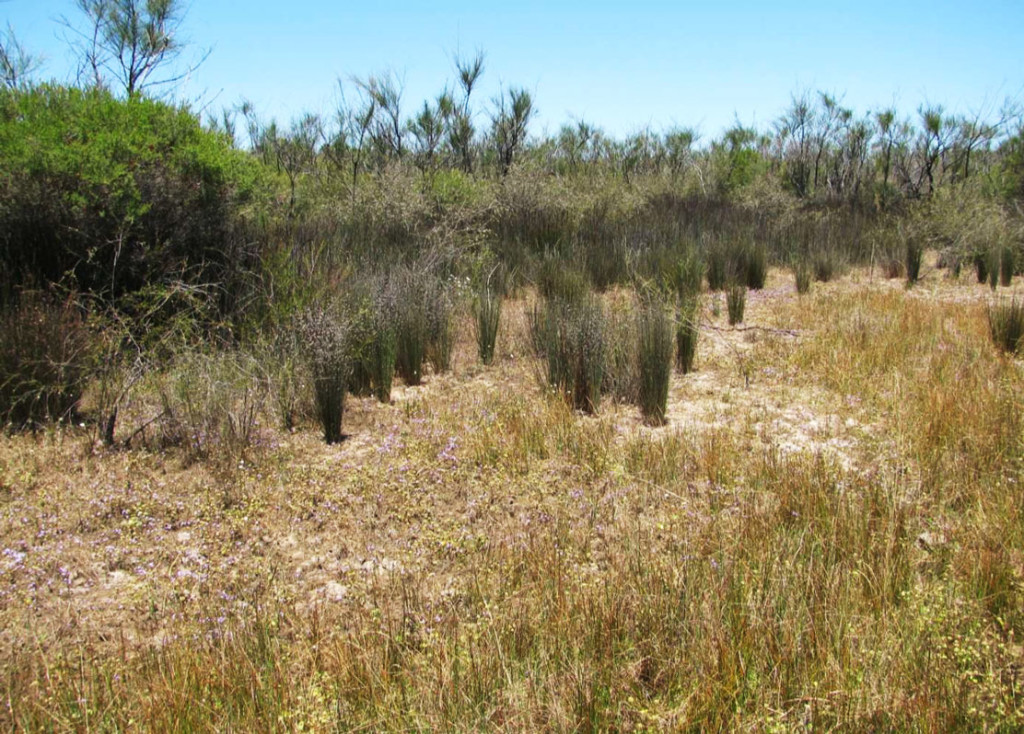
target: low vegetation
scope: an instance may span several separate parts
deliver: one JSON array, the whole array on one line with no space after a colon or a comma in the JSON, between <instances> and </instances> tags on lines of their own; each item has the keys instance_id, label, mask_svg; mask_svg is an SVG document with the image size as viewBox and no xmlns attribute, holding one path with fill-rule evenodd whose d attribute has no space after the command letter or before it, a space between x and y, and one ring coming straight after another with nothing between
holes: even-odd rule
<instances>
[{"instance_id":1,"label":"low vegetation","mask_svg":"<svg viewBox=\"0 0 1024 734\"><path fill-rule=\"evenodd\" d=\"M710 141L678 128L615 139L582 120L534 138L531 94L508 86L486 107L473 93L485 59L456 59L456 81L408 118L397 78L384 74L344 82L346 106L326 118L311 113L282 128L246 104L213 120L146 94L161 62L141 40L169 32L157 15L174 1L122 18L115 3L82 3L99 51L126 50L123 67L82 63L98 77L82 88L33 82L24 63L8 65L0 98L0 714L9 731L831 730L1024 730L1024 523L1020 505L1024 450L1022 135L1012 108L991 124L924 106L913 120L883 109L859 114L829 95L795 95L776 123L760 131L737 125Z\"/></svg>"}]
</instances>

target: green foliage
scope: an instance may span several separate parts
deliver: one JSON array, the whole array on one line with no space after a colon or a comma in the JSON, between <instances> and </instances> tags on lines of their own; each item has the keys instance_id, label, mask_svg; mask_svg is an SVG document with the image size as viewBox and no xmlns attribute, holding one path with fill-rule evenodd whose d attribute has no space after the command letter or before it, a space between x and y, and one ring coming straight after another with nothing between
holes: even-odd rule
<instances>
[{"instance_id":1,"label":"green foliage","mask_svg":"<svg viewBox=\"0 0 1024 734\"><path fill-rule=\"evenodd\" d=\"M427 316L423 309L423 285L421 280L411 269L403 268L392 274L391 283L394 294L395 316L396 350L395 371L409 385L417 385L421 383L423 365L426 355L428 336L428 323Z\"/></svg>"},{"instance_id":2,"label":"green foliage","mask_svg":"<svg viewBox=\"0 0 1024 734\"><path fill-rule=\"evenodd\" d=\"M79 287L91 292L123 293L174 276L223 281L229 269L240 268L250 254L241 249L234 236L239 208L260 190L260 168L249 156L233 149L223 136L204 130L191 112L138 96L120 101L104 91L45 86L8 92L0 96L0 222L0 267L18 281L54 282L72 274Z\"/></svg>"},{"instance_id":3,"label":"green foliage","mask_svg":"<svg viewBox=\"0 0 1024 734\"><path fill-rule=\"evenodd\" d=\"M669 274L673 292L679 299L692 300L700 294L705 269L705 265L696 249L687 247L676 260Z\"/></svg>"},{"instance_id":4,"label":"green foliage","mask_svg":"<svg viewBox=\"0 0 1024 734\"><path fill-rule=\"evenodd\" d=\"M450 283L437 276L431 277L427 276L424 282L423 299L422 307L427 317L427 340L425 356L436 375L450 370L455 342L455 316L456 310L455 295Z\"/></svg>"},{"instance_id":5,"label":"green foliage","mask_svg":"<svg viewBox=\"0 0 1024 734\"><path fill-rule=\"evenodd\" d=\"M743 321L744 315L747 288L743 285L739 284L732 284L727 291L727 301L728 321L730 325L735 325Z\"/></svg>"},{"instance_id":6,"label":"green foliage","mask_svg":"<svg viewBox=\"0 0 1024 734\"><path fill-rule=\"evenodd\" d=\"M673 334L671 321L664 304L655 296L643 297L637 316L639 375L639 403L645 422L652 425L663 425L665 421L673 355Z\"/></svg>"},{"instance_id":7,"label":"green foliage","mask_svg":"<svg viewBox=\"0 0 1024 734\"><path fill-rule=\"evenodd\" d=\"M1015 297L1012 301L989 306L988 316L991 338L998 348L1007 353L1018 353L1024 346L1024 302L1018 303Z\"/></svg>"},{"instance_id":8,"label":"green foliage","mask_svg":"<svg viewBox=\"0 0 1024 734\"><path fill-rule=\"evenodd\" d=\"M615 300L605 309L604 320L604 365L602 379L602 394L610 396L621 402L639 405L640 391L640 378L637 346L639 342L638 321L633 300Z\"/></svg>"},{"instance_id":9,"label":"green foliage","mask_svg":"<svg viewBox=\"0 0 1024 734\"><path fill-rule=\"evenodd\" d=\"M38 293L23 292L18 303L0 308L0 422L16 429L54 420L71 418L80 399L88 372L90 338L74 299L59 301Z\"/></svg>"}]
</instances>

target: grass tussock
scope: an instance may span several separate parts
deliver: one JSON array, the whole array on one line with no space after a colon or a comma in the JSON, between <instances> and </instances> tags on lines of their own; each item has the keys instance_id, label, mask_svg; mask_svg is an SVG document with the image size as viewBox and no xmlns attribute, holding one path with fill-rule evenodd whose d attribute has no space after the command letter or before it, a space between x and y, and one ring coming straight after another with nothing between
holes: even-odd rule
<instances>
[{"instance_id":1,"label":"grass tussock","mask_svg":"<svg viewBox=\"0 0 1024 734\"><path fill-rule=\"evenodd\" d=\"M476 333L478 352L481 362L485 365L489 365L493 362L499 325L501 320L502 300L502 294L497 286L486 282L482 287L474 303L474 315L477 329Z\"/></svg>"},{"instance_id":2,"label":"grass tussock","mask_svg":"<svg viewBox=\"0 0 1024 734\"><path fill-rule=\"evenodd\" d=\"M351 370L349 336L349 325L340 314L324 308L314 308L304 314L301 325L303 343L310 370L317 416L327 445L342 441L342 423L345 399Z\"/></svg>"},{"instance_id":3,"label":"grass tussock","mask_svg":"<svg viewBox=\"0 0 1024 734\"><path fill-rule=\"evenodd\" d=\"M676 368L684 375L693 371L696 355L699 333L700 303L698 299L694 298L682 302L677 310L676 317Z\"/></svg>"},{"instance_id":4,"label":"grass tussock","mask_svg":"<svg viewBox=\"0 0 1024 734\"><path fill-rule=\"evenodd\" d=\"M728 321L730 325L735 325L743 321L745 308L747 288L743 285L739 284L734 284L729 287L726 296L727 303Z\"/></svg>"},{"instance_id":5,"label":"grass tussock","mask_svg":"<svg viewBox=\"0 0 1024 734\"><path fill-rule=\"evenodd\" d=\"M642 300L637 316L639 375L640 380L639 401L644 421L652 425L663 425L666 421L666 412L673 357L673 334L672 323L665 305L656 297L649 297Z\"/></svg>"},{"instance_id":6,"label":"grass tussock","mask_svg":"<svg viewBox=\"0 0 1024 734\"><path fill-rule=\"evenodd\" d=\"M1024 342L1024 303L1020 303L1014 298L1009 302L1005 302L989 306L988 315L989 328L992 339L998 348L1004 352L1014 354L1020 351Z\"/></svg>"}]
</instances>

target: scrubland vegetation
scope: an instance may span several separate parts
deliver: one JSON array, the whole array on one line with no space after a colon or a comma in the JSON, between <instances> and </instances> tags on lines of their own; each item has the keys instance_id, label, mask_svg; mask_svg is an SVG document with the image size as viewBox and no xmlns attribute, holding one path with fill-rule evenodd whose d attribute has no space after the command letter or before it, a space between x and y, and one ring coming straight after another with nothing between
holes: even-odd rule
<instances>
[{"instance_id":1,"label":"scrubland vegetation","mask_svg":"<svg viewBox=\"0 0 1024 734\"><path fill-rule=\"evenodd\" d=\"M283 129L246 105L213 122L145 93L152 67L76 87L31 82L29 58L8 40L0 107L0 635L1 723L12 730L772 730L1019 730L1024 727L1024 482L1023 131L1011 107L991 120L924 107L913 121L886 110L856 113L828 94L796 96L768 130L736 128L703 143L691 130L644 131L619 141L580 121L543 140L530 136L531 96L516 87L487 104L472 96L484 59L458 60L455 85L410 117L389 75L356 80L335 127L310 114Z\"/></svg>"}]
</instances>

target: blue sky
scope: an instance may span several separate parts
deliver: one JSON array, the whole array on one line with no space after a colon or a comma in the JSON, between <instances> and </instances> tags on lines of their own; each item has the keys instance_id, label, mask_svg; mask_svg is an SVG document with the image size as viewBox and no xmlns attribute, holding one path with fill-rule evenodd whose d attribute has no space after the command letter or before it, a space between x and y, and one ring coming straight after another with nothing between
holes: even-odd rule
<instances>
[{"instance_id":1,"label":"blue sky","mask_svg":"<svg viewBox=\"0 0 1024 734\"><path fill-rule=\"evenodd\" d=\"M1007 96L1024 100L1024 0L979 0L975 3L861 0L832 2L795 0L724 2L544 2L537 0L502 3L439 0L429 3L394 0L385 4L319 0L186 0L188 11L181 30L190 54L209 49L211 54L176 95L214 112L248 98L263 116L285 123L307 111L330 113L337 101L337 80L392 70L404 83L405 111L411 113L455 76L451 56L483 50L487 60L477 103L487 103L505 83L530 89L539 113L532 132L555 132L562 123L580 117L614 135L625 135L646 126L660 131L677 124L695 127L707 138L716 136L736 119L763 128L782 112L794 92L822 90L835 93L858 112L894 105L908 116L922 103L942 104L950 111L996 110ZM4 0L0 2L0 23L10 24L26 49L46 57L42 77L67 79L73 66L59 18L79 19L73 0Z\"/></svg>"}]
</instances>

